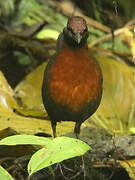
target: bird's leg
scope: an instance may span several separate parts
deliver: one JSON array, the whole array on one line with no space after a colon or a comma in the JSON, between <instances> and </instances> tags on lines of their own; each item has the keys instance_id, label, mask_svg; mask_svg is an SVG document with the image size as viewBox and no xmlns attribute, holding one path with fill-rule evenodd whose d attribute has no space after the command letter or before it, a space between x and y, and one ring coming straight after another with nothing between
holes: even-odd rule
<instances>
[{"instance_id":1,"label":"bird's leg","mask_svg":"<svg viewBox=\"0 0 135 180\"><path fill-rule=\"evenodd\" d=\"M64 175L64 174L62 170L62 166L61 163L58 163L59 168L62 176L65 180L70 180L65 176Z\"/></svg>"},{"instance_id":2,"label":"bird's leg","mask_svg":"<svg viewBox=\"0 0 135 180\"><path fill-rule=\"evenodd\" d=\"M74 130L75 135L76 133L76 138L79 139L80 128L81 124L77 122L76 122ZM81 158L82 162L82 168L84 175L84 180L86 179L86 174L85 167L84 158L82 154Z\"/></svg>"},{"instance_id":3,"label":"bird's leg","mask_svg":"<svg viewBox=\"0 0 135 180\"><path fill-rule=\"evenodd\" d=\"M56 138L56 124L57 123L53 122L53 120L51 120L51 124L53 132L53 137Z\"/></svg>"},{"instance_id":4,"label":"bird's leg","mask_svg":"<svg viewBox=\"0 0 135 180\"><path fill-rule=\"evenodd\" d=\"M75 123L74 132L75 134L77 139L79 139L79 136L81 123L77 122Z\"/></svg>"},{"instance_id":5,"label":"bird's leg","mask_svg":"<svg viewBox=\"0 0 135 180\"><path fill-rule=\"evenodd\" d=\"M52 120L51 119L51 124L53 132L53 135L55 139L56 137L56 123ZM60 170L60 172L62 176L65 180L69 180L64 176L62 169L61 163L57 163L56 170L58 166Z\"/></svg>"},{"instance_id":6,"label":"bird's leg","mask_svg":"<svg viewBox=\"0 0 135 180\"><path fill-rule=\"evenodd\" d=\"M84 180L86 179L86 175L85 166L84 159L83 155L81 156L82 162L82 168L84 176Z\"/></svg>"}]
</instances>

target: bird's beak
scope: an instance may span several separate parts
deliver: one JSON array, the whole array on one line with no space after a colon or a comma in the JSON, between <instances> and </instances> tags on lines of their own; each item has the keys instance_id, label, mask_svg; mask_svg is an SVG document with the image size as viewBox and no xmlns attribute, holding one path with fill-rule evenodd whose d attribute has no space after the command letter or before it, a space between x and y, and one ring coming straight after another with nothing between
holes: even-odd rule
<instances>
[{"instance_id":1,"label":"bird's beak","mask_svg":"<svg viewBox=\"0 0 135 180\"><path fill-rule=\"evenodd\" d=\"M82 35L80 33L76 33L74 36L74 39L77 43L78 45L80 43L82 39Z\"/></svg>"}]
</instances>

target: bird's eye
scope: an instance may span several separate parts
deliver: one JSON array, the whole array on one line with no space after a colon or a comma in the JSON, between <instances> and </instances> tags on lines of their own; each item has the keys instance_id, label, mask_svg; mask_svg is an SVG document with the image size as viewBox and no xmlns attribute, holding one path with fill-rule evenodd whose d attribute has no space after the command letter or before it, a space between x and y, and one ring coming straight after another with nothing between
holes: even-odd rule
<instances>
[{"instance_id":1,"label":"bird's eye","mask_svg":"<svg viewBox=\"0 0 135 180\"><path fill-rule=\"evenodd\" d=\"M67 27L68 31L72 33L73 34L75 34L72 28L68 27L68 29Z\"/></svg>"},{"instance_id":2,"label":"bird's eye","mask_svg":"<svg viewBox=\"0 0 135 180\"><path fill-rule=\"evenodd\" d=\"M87 32L89 30L86 28L85 27L84 32Z\"/></svg>"},{"instance_id":3,"label":"bird's eye","mask_svg":"<svg viewBox=\"0 0 135 180\"><path fill-rule=\"evenodd\" d=\"M72 31L72 27L71 29L68 25L67 29L68 31Z\"/></svg>"}]
</instances>

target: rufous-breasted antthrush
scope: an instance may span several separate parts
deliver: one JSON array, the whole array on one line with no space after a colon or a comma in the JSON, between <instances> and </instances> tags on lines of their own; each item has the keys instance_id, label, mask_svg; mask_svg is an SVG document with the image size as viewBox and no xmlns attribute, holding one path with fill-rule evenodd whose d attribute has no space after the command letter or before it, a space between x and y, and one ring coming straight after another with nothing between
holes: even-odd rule
<instances>
[{"instance_id":1,"label":"rufous-breasted antthrush","mask_svg":"<svg viewBox=\"0 0 135 180\"><path fill-rule=\"evenodd\" d=\"M59 36L57 42L56 49L56 53L54 57L49 61L45 70L42 89L42 93L43 103L48 114L50 118L54 137L56 137L56 128L57 122L64 121L75 121L75 126L74 131L78 138L80 131L80 127L82 123L94 113L97 109L100 103L102 95L102 73L98 63L90 54L88 50L87 42L88 34L88 30L86 22L83 18L78 16L75 16L68 19L67 26L63 30L63 31Z\"/></svg>"}]
</instances>

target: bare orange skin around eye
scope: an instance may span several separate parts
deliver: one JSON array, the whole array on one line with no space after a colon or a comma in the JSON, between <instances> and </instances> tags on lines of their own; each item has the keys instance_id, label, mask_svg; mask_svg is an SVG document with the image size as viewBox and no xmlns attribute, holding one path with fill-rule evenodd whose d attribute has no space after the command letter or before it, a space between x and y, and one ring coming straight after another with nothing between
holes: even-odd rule
<instances>
[{"instance_id":1,"label":"bare orange skin around eye","mask_svg":"<svg viewBox=\"0 0 135 180\"><path fill-rule=\"evenodd\" d=\"M101 75L98 67L96 62L92 58L89 53L86 47L85 48L77 49L73 50L69 48L62 50L61 51L52 65L50 70L48 72L49 76L50 74L49 86L50 92L52 99L54 99L56 103L59 103L71 109L75 112L80 111L83 106L87 103L96 99L98 95L101 90Z\"/></svg>"}]
</instances>

